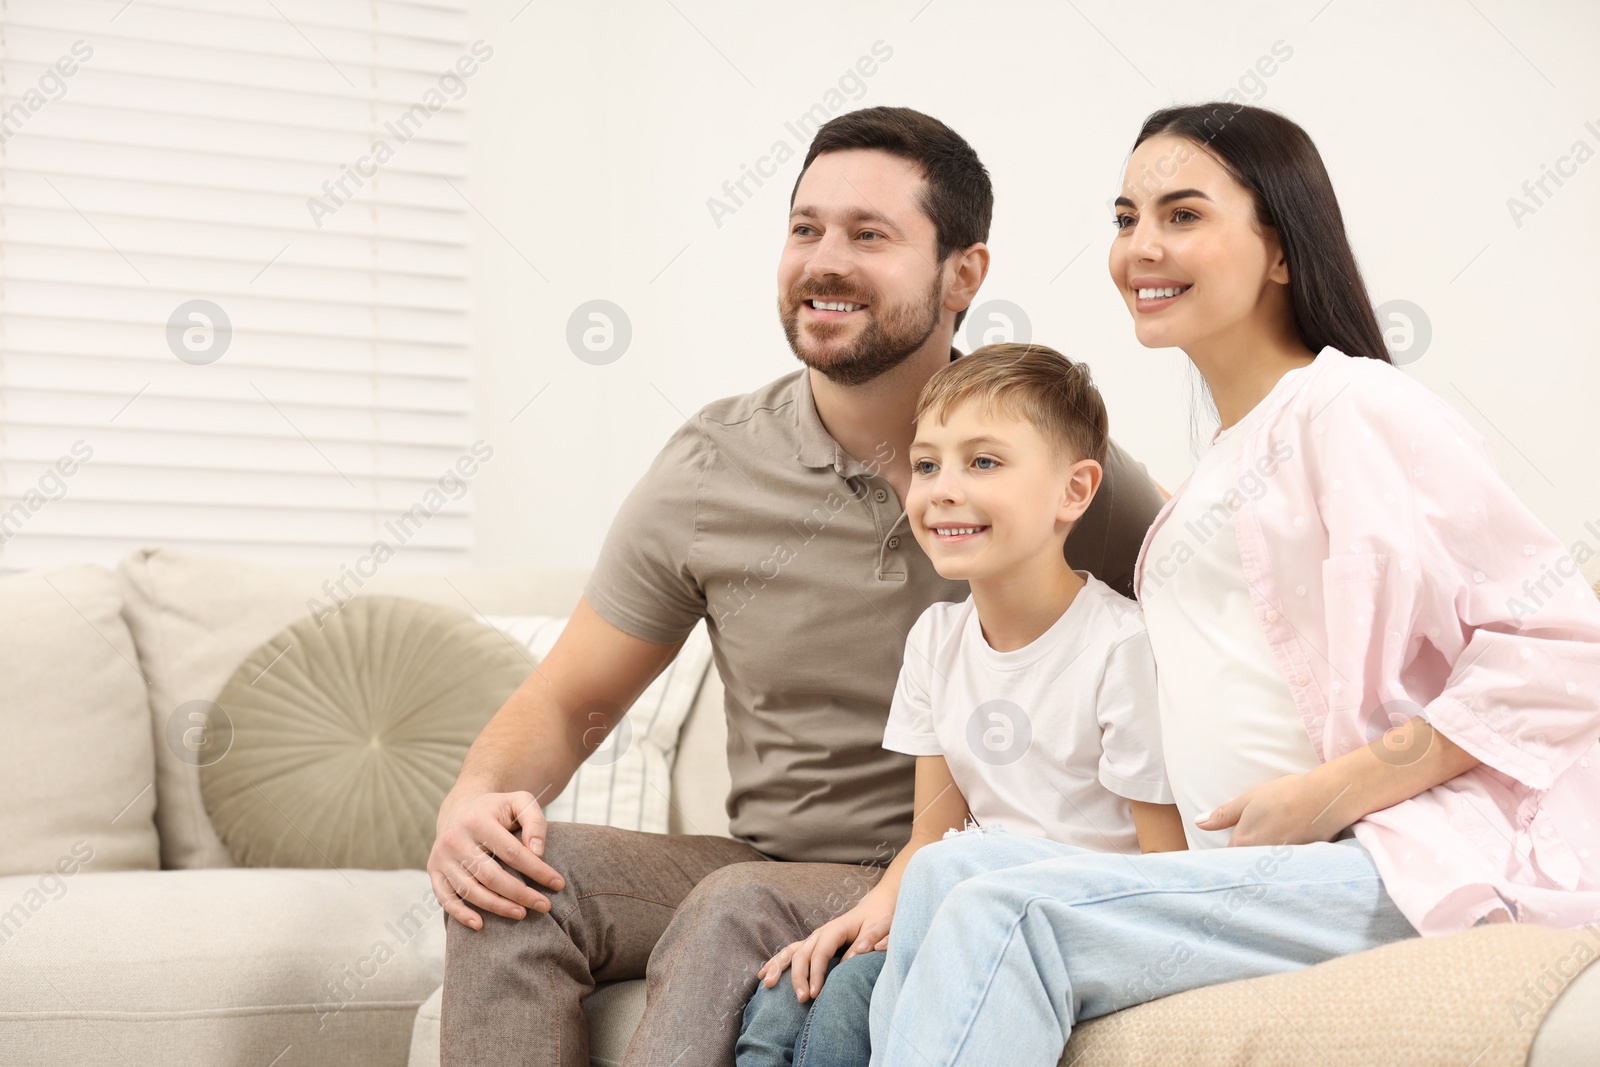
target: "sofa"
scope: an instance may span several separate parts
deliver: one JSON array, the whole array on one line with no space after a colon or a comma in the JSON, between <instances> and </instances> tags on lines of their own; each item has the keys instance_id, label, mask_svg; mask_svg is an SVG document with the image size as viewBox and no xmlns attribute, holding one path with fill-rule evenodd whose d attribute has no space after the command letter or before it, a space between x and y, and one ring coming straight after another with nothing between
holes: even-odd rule
<instances>
[{"instance_id":1,"label":"sofa","mask_svg":"<svg viewBox=\"0 0 1600 1067\"><path fill-rule=\"evenodd\" d=\"M444 923L420 868L242 867L208 816L197 769L174 739L186 736L185 707L215 698L249 654L333 598L404 597L474 615L566 615L579 597L585 573L573 569L475 570L443 575L329 573L326 569L273 567L163 549L133 552L115 570L85 565L0 579L0 720L0 1066L45 1064L426 1067L437 1063ZM1506 926L1379 949L1298 972L1171 996L1079 1027L1062 1061L1074 1063L1516 1063L1560 1067L1592 1063L1600 1046L1600 969L1584 966L1600 952L1600 933ZM671 754L669 831L726 834L723 692L713 665L704 677ZM618 1064L643 1005L643 982L602 985L589 999L593 1064Z\"/></svg>"}]
</instances>

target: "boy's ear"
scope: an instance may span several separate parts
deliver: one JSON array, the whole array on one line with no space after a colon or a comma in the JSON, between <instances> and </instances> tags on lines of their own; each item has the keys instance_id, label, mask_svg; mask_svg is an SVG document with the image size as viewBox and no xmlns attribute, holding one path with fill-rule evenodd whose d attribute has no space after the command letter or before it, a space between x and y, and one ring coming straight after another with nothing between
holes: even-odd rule
<instances>
[{"instance_id":1,"label":"boy's ear","mask_svg":"<svg viewBox=\"0 0 1600 1067\"><path fill-rule=\"evenodd\" d=\"M1085 458L1071 465L1058 510L1058 521L1075 522L1087 510L1101 483L1103 476L1103 468L1097 461Z\"/></svg>"}]
</instances>

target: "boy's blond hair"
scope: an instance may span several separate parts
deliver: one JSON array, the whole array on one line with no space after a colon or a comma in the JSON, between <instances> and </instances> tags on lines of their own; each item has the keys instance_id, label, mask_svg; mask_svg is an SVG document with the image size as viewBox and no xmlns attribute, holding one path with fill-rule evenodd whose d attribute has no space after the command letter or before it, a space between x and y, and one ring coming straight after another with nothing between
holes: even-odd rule
<instances>
[{"instance_id":1,"label":"boy's blond hair","mask_svg":"<svg viewBox=\"0 0 1600 1067\"><path fill-rule=\"evenodd\" d=\"M959 404L976 399L989 411L999 411L1028 422L1056 447L1063 466L1086 458L1103 464L1108 438L1108 414L1086 364L1074 362L1049 347L1036 344L1006 343L985 346L946 365L930 378L919 395L914 415L915 422L930 414L942 424Z\"/></svg>"}]
</instances>

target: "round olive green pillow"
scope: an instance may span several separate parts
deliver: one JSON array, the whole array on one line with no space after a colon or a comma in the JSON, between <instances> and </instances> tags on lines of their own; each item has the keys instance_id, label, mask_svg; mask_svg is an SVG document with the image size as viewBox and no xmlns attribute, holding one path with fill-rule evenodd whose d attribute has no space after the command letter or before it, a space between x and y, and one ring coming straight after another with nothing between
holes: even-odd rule
<instances>
[{"instance_id":1,"label":"round olive green pillow","mask_svg":"<svg viewBox=\"0 0 1600 1067\"><path fill-rule=\"evenodd\" d=\"M334 615L298 621L244 659L215 701L233 734L225 753L201 764L202 797L217 832L239 863L252 867L422 868L433 843L437 811L478 731L532 670L531 658L492 627L458 611L411 599L372 596L353 599Z\"/></svg>"}]
</instances>

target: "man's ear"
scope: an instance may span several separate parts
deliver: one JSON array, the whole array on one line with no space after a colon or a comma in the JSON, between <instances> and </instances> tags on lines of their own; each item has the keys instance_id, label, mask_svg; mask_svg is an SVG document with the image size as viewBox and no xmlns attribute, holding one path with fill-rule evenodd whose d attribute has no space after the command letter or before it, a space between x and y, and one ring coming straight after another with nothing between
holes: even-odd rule
<instances>
[{"instance_id":1,"label":"man's ear","mask_svg":"<svg viewBox=\"0 0 1600 1067\"><path fill-rule=\"evenodd\" d=\"M1057 520L1061 522L1074 522L1087 510L1103 479L1103 468L1096 460L1082 458L1069 468L1068 478L1063 490L1058 510Z\"/></svg>"},{"instance_id":2,"label":"man's ear","mask_svg":"<svg viewBox=\"0 0 1600 1067\"><path fill-rule=\"evenodd\" d=\"M952 253L945 269L950 271L953 264L952 279L945 293L943 309L958 313L969 308L987 275L990 263L990 253L986 245L980 242L972 245L962 252Z\"/></svg>"}]
</instances>

